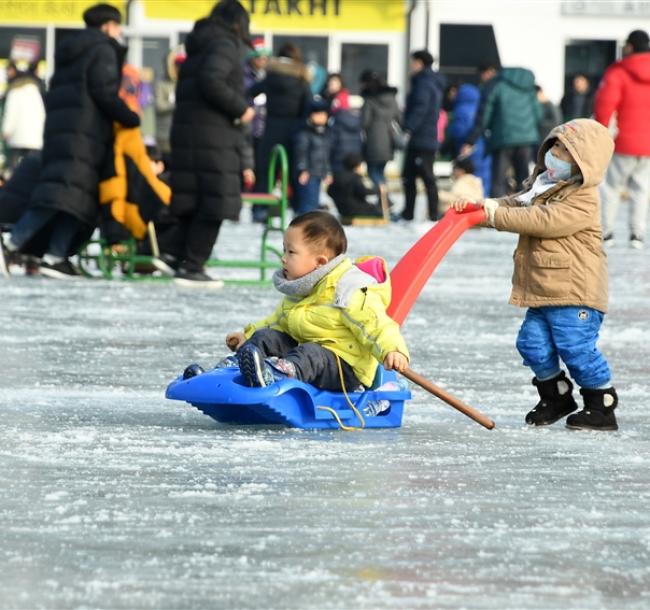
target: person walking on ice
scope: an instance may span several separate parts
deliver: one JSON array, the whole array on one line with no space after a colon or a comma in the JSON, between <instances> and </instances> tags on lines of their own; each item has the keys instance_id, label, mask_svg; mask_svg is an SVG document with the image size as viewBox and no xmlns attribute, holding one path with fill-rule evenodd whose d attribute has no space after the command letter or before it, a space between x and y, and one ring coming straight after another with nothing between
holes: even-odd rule
<instances>
[{"instance_id":1,"label":"person walking on ice","mask_svg":"<svg viewBox=\"0 0 650 610\"><path fill-rule=\"evenodd\" d=\"M485 209L486 223L498 230L520 234L514 257L513 287L509 303L528 308L517 339L518 350L535 375L533 381L541 400L526 416L525 422L533 426L550 425L578 409L572 394L573 385L560 366L560 358L579 387L584 403L583 410L567 417L566 426L573 429L618 430L615 412L618 402L617 392L611 384L611 373L606 359L596 346L600 328L607 310L608 293L606 256L603 250L598 189L613 153L614 143L607 129L592 119L576 119L553 129L541 145L534 170L521 193L508 197L471 202L458 200L451 205L460 212L470 203L481 205Z\"/></svg>"}]
</instances>

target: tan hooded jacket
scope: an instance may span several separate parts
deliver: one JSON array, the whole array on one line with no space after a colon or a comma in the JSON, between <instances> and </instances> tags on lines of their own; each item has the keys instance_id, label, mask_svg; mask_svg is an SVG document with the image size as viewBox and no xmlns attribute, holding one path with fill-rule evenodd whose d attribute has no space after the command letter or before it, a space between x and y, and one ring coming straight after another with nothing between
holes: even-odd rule
<instances>
[{"instance_id":1,"label":"tan hooded jacket","mask_svg":"<svg viewBox=\"0 0 650 610\"><path fill-rule=\"evenodd\" d=\"M535 199L530 206L523 206L513 197L498 199L499 205L495 212L494 225L496 229L521 234L514 255L514 270L510 303L521 307L562 306L588 306L603 312L607 312L608 294L607 261L602 242L598 185L602 180L613 152L614 143L607 129L592 119L576 119L553 129L541 145L530 183L545 169L544 156L556 138L568 148L582 174L580 181L562 181Z\"/></svg>"}]
</instances>

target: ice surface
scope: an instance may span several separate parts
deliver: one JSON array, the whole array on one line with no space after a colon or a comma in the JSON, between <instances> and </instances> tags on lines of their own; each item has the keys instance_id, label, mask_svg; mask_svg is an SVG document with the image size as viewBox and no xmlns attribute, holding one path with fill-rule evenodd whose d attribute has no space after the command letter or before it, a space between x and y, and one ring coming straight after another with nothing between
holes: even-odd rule
<instances>
[{"instance_id":1,"label":"ice surface","mask_svg":"<svg viewBox=\"0 0 650 610\"><path fill-rule=\"evenodd\" d=\"M17 277L0 285L0 608L90 608L521 609L650 608L650 422L646 400L650 390L650 251L636 252L623 245L610 252L611 310L602 333L602 347L610 361L621 398L619 433L572 433L559 424L538 431L526 428L522 416L536 402L529 371L522 367L513 343L523 312L507 305L514 236L473 229L461 238L431 280L403 328L413 354L412 367L497 420L497 429L489 432L415 387L402 429L353 433L227 427L217 423L187 405L163 399L164 386L192 360L209 367L223 355L225 333L269 312L278 299L272 288L229 287L219 292L183 291L166 284L92 281L70 283ZM352 254L379 253L393 263L429 226L421 225L348 229ZM233 257L244 245L254 253L260 228L246 224L225 226L218 251Z\"/></svg>"}]
</instances>

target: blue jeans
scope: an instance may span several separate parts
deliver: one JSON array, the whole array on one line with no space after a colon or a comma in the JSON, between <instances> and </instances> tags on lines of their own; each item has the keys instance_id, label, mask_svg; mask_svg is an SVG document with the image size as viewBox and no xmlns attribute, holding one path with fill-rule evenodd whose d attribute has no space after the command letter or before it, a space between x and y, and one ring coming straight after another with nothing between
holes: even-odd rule
<instances>
[{"instance_id":1,"label":"blue jeans","mask_svg":"<svg viewBox=\"0 0 650 610\"><path fill-rule=\"evenodd\" d=\"M538 379L549 379L560 372L559 358L565 363L571 376L581 388L594 389L610 384L611 375L607 361L596 346L600 328L605 315L601 312L585 306L558 306L552 307L529 308L517 338L516 346L523 359L523 363L531 368Z\"/></svg>"},{"instance_id":2,"label":"blue jeans","mask_svg":"<svg viewBox=\"0 0 650 610\"><path fill-rule=\"evenodd\" d=\"M296 214L298 215L318 209L320 201L320 194L321 178L319 177L310 176L308 182L304 185L297 183L295 196L296 202Z\"/></svg>"},{"instance_id":3,"label":"blue jeans","mask_svg":"<svg viewBox=\"0 0 650 610\"><path fill-rule=\"evenodd\" d=\"M66 258L74 254L74 245L79 233L82 223L70 214L47 208L33 207L28 209L14 226L12 231L11 240L17 246L19 250L42 231L49 230L48 245L45 252L59 258Z\"/></svg>"},{"instance_id":4,"label":"blue jeans","mask_svg":"<svg viewBox=\"0 0 650 610\"><path fill-rule=\"evenodd\" d=\"M384 171L386 162L378 162L374 163L367 163L367 170L368 176L373 183L377 186L382 185L386 183Z\"/></svg>"}]
</instances>

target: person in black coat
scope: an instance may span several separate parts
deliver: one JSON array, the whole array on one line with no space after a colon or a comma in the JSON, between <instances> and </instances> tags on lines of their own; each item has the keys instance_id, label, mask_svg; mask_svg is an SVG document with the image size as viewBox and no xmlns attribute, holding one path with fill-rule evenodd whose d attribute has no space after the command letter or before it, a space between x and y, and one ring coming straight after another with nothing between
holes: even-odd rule
<instances>
[{"instance_id":1,"label":"person in black coat","mask_svg":"<svg viewBox=\"0 0 650 610\"><path fill-rule=\"evenodd\" d=\"M320 201L321 182L331 184L330 145L328 130L328 104L323 100L315 100L311 101L309 119L297 134L295 144L295 168L298 176L295 197L296 214L300 215L318 209Z\"/></svg>"},{"instance_id":2,"label":"person in black coat","mask_svg":"<svg viewBox=\"0 0 650 610\"><path fill-rule=\"evenodd\" d=\"M382 206L368 201L368 196L378 196L378 189L365 187L362 176L362 156L357 153L350 153L345 157L343 169L334 173L333 181L327 192L334 202L340 215L345 218L364 217L382 217Z\"/></svg>"},{"instance_id":3,"label":"person in black coat","mask_svg":"<svg viewBox=\"0 0 650 610\"><path fill-rule=\"evenodd\" d=\"M298 186L294 170L293 153L293 144L297 134L306 121L312 99L308 71L302 62L300 50L293 43L286 43L279 51L277 58L272 58L268 66L266 78L252 86L248 91L249 95L254 97L262 93L266 94L267 114L265 130L260 142L259 154L256 168L257 178L255 190L259 192L267 192L269 187L267 174L271 151L274 145L279 144L284 146L289 156L290 182L295 190ZM261 209L255 211L255 220L262 222L265 218L266 212Z\"/></svg>"},{"instance_id":4,"label":"person in black coat","mask_svg":"<svg viewBox=\"0 0 650 610\"><path fill-rule=\"evenodd\" d=\"M408 143L405 153L402 177L405 199L405 206L401 214L401 220L413 221L416 195L416 178L420 177L424 181L428 202L428 215L431 220L438 220L438 193L433 167L436 152L438 147L437 124L445 87L445 78L432 70L433 58L428 51L422 50L411 53L411 88L407 97L403 120L404 128L408 138Z\"/></svg>"},{"instance_id":5,"label":"person in black coat","mask_svg":"<svg viewBox=\"0 0 650 610\"><path fill-rule=\"evenodd\" d=\"M396 146L397 132L401 122L401 116L396 99L397 89L393 87L388 86L380 74L372 70L365 70L359 79L362 86L361 94L364 100L361 112L361 120L364 138L363 153L369 177L377 187L386 184L384 170L387 163L393 159Z\"/></svg>"},{"instance_id":6,"label":"person in black coat","mask_svg":"<svg viewBox=\"0 0 650 610\"><path fill-rule=\"evenodd\" d=\"M347 155L354 153L361 153L362 146L361 131L361 122L359 116L348 109L342 108L332 111L329 121L330 163L333 172L341 171L344 167L344 160Z\"/></svg>"},{"instance_id":7,"label":"person in black coat","mask_svg":"<svg viewBox=\"0 0 650 610\"><path fill-rule=\"evenodd\" d=\"M68 259L90 236L96 225L98 213L98 186L102 169L111 155L114 120L129 128L140 124L138 115L132 112L118 96L124 50L116 40L121 30L121 15L114 6L99 3L85 11L83 17L87 27L77 35L65 38L57 48L55 56L55 70L46 99L46 117L41 172L31 197L31 207L14 226L8 248L42 257L41 274L52 277L65 278L78 276L79 272Z\"/></svg>"},{"instance_id":8,"label":"person in black coat","mask_svg":"<svg viewBox=\"0 0 650 610\"><path fill-rule=\"evenodd\" d=\"M560 122L568 122L576 118L589 117L593 114L593 94L589 80L585 74L577 74L573 76L571 89L566 92L561 101L560 105L563 117Z\"/></svg>"},{"instance_id":9,"label":"person in black coat","mask_svg":"<svg viewBox=\"0 0 650 610\"><path fill-rule=\"evenodd\" d=\"M180 68L171 133L171 212L177 220L175 230L167 231L165 240L161 241L162 261L156 261L162 271L174 275L178 284L217 286L223 285L205 273L204 266L211 254L223 220L237 220L241 209L241 179L243 167L240 152L244 144L243 124L252 121L255 112L247 103L243 84L242 45L249 37L249 15L237 0L223 0L215 5L209 17L198 20L185 42L187 57Z\"/></svg>"}]
</instances>

